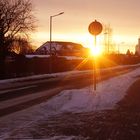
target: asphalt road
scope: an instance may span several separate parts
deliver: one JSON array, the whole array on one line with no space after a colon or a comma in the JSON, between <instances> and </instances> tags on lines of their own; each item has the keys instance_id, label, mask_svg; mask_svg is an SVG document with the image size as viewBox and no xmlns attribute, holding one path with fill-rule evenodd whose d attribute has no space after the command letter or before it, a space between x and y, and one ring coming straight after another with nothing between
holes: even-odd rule
<instances>
[{"instance_id":1,"label":"asphalt road","mask_svg":"<svg viewBox=\"0 0 140 140\"><path fill-rule=\"evenodd\" d=\"M93 84L93 72L86 72L88 73L75 74L62 76L45 78L44 77L36 79L29 79L13 82L3 86L1 86L0 97L0 116L4 116L17 111L28 108L29 107L46 101L52 97L53 96L60 93L61 91L66 89L81 88L88 86ZM111 77L117 76L131 71L138 67L139 66L133 66L135 67L130 67L114 69L110 69L101 71L97 71L97 82L107 79ZM98 84L97 87L98 89Z\"/></svg>"}]
</instances>

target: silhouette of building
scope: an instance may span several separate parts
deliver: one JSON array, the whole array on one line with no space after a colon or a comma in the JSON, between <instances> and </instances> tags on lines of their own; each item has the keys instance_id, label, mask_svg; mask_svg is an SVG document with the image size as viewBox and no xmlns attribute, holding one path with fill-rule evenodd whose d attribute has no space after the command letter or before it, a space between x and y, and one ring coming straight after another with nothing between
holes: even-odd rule
<instances>
[{"instance_id":1,"label":"silhouette of building","mask_svg":"<svg viewBox=\"0 0 140 140\"><path fill-rule=\"evenodd\" d=\"M140 37L138 40L138 44L136 46L135 51L137 55L140 55Z\"/></svg>"},{"instance_id":2,"label":"silhouette of building","mask_svg":"<svg viewBox=\"0 0 140 140\"><path fill-rule=\"evenodd\" d=\"M43 55L47 54L45 55L50 55L50 52L52 55L65 56L82 56L86 54L87 51L88 53L88 49L83 47L81 44L70 42L54 41L51 42L51 52L50 51L50 43L49 41L45 43L38 48L35 52L35 54Z\"/></svg>"}]
</instances>

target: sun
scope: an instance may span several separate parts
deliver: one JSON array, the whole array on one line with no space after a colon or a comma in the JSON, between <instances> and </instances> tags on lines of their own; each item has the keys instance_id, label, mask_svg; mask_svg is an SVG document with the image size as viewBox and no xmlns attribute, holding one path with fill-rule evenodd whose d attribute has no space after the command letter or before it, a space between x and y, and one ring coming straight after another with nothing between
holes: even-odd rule
<instances>
[{"instance_id":1,"label":"sun","mask_svg":"<svg viewBox=\"0 0 140 140\"><path fill-rule=\"evenodd\" d=\"M96 46L97 47L90 47L90 55L93 56L100 56L102 53L102 51L100 47Z\"/></svg>"}]
</instances>

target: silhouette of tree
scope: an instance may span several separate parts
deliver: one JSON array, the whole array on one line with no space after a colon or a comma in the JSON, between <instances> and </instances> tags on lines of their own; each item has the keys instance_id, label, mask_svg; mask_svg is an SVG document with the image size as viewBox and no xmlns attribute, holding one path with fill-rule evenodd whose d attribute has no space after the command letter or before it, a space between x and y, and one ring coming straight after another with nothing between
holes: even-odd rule
<instances>
[{"instance_id":1,"label":"silhouette of tree","mask_svg":"<svg viewBox=\"0 0 140 140\"><path fill-rule=\"evenodd\" d=\"M4 62L6 55L11 48L13 42L16 37L26 37L28 36L28 32L33 31L35 28L35 18L33 15L33 9L32 4L30 0L0 0L0 74L2 77L4 70Z\"/></svg>"},{"instance_id":2,"label":"silhouette of tree","mask_svg":"<svg viewBox=\"0 0 140 140\"><path fill-rule=\"evenodd\" d=\"M138 52L136 51L135 50L135 55L138 56L139 56Z\"/></svg>"},{"instance_id":3,"label":"silhouette of tree","mask_svg":"<svg viewBox=\"0 0 140 140\"><path fill-rule=\"evenodd\" d=\"M131 54L130 50L128 49L126 53L126 55L130 56Z\"/></svg>"},{"instance_id":4,"label":"silhouette of tree","mask_svg":"<svg viewBox=\"0 0 140 140\"><path fill-rule=\"evenodd\" d=\"M15 38L12 43L10 49L11 51L16 53L19 54L25 54L23 55L27 54L32 53L34 52L33 47L27 39L25 38L17 37L19 38Z\"/></svg>"}]
</instances>

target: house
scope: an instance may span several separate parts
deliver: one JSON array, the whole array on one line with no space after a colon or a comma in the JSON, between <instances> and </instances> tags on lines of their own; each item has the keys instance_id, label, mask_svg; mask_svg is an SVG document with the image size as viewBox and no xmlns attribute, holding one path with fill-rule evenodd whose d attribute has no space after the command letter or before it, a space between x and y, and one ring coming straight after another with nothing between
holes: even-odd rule
<instances>
[{"instance_id":1,"label":"house","mask_svg":"<svg viewBox=\"0 0 140 140\"><path fill-rule=\"evenodd\" d=\"M87 53L85 52L88 52L88 49L83 47L81 44L70 42L54 41L51 42L51 53L50 50L50 43L49 41L45 43L38 48L35 52L35 54L44 55L50 55L50 54L54 55L63 56L83 56Z\"/></svg>"}]
</instances>

